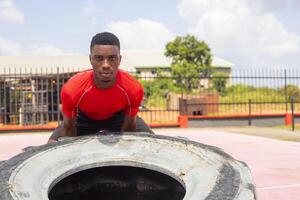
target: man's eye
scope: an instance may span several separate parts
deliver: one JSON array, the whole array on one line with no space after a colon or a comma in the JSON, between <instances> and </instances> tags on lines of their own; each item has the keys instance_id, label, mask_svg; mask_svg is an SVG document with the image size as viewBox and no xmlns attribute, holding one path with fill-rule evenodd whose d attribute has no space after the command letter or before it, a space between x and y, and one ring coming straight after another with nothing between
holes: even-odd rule
<instances>
[{"instance_id":1,"label":"man's eye","mask_svg":"<svg viewBox=\"0 0 300 200\"><path fill-rule=\"evenodd\" d=\"M117 57L115 56L109 56L108 59L109 61L113 62L117 60Z\"/></svg>"},{"instance_id":2,"label":"man's eye","mask_svg":"<svg viewBox=\"0 0 300 200\"><path fill-rule=\"evenodd\" d=\"M95 60L100 61L102 61L104 59L103 56L94 56Z\"/></svg>"}]
</instances>

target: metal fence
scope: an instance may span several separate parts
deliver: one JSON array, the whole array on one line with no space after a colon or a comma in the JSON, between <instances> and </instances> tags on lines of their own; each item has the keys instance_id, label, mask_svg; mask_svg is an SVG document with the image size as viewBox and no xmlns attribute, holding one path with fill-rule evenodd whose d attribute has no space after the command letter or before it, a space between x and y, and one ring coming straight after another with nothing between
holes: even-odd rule
<instances>
[{"instance_id":1,"label":"metal fence","mask_svg":"<svg viewBox=\"0 0 300 200\"><path fill-rule=\"evenodd\" d=\"M300 106L299 70L277 70L273 69L267 70L232 70L230 74L220 73L205 77L201 76L191 77L178 76L173 78L168 72L163 73L154 71L150 73L131 73L143 84L145 93L143 102L140 108L139 114L147 123L156 124L160 124L177 123L177 119L180 114L185 115L196 115L219 116L243 114L251 113L254 114L281 114L290 112L291 108L290 103L292 97L294 102L294 112L299 112ZM21 72L11 69L5 71L0 76L0 125L20 124L21 125L44 124L61 121L62 117L59 110L61 102L60 97L61 86L78 70L69 71L65 72L60 69L49 71L42 70L39 72L25 71Z\"/></svg>"}]
</instances>

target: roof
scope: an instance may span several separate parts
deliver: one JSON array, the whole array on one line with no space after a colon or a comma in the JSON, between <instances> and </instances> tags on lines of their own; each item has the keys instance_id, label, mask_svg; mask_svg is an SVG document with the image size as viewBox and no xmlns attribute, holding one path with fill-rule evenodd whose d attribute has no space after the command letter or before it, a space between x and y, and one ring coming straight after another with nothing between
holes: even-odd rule
<instances>
[{"instance_id":1,"label":"roof","mask_svg":"<svg viewBox=\"0 0 300 200\"><path fill-rule=\"evenodd\" d=\"M72 72L85 69L90 68L89 57L86 55L75 55L53 56L25 56L0 56L0 74L3 74L5 69L6 73L10 70L10 73L38 73L43 72L51 73L57 73L57 69L61 72Z\"/></svg>"},{"instance_id":2,"label":"roof","mask_svg":"<svg viewBox=\"0 0 300 200\"><path fill-rule=\"evenodd\" d=\"M152 67L159 68L163 68L170 67L171 65L171 59L167 58L164 54L164 51L126 51L122 52L123 57L122 63L125 59L125 63L129 66L133 66L135 68L154 68ZM216 56L213 56L211 65L214 67L231 68L235 65L234 64L228 61L223 59Z\"/></svg>"},{"instance_id":3,"label":"roof","mask_svg":"<svg viewBox=\"0 0 300 200\"><path fill-rule=\"evenodd\" d=\"M72 55L50 56L35 56L23 55L21 56L0 56L0 74L8 73L10 70L10 73L50 73L57 73L57 69L60 72L74 72L83 70L91 68L88 55ZM121 51L122 57L120 68L126 71L133 72L138 68L168 67L170 68L171 60L164 56L164 51ZM214 56L212 63L213 66L222 67L232 67L234 64Z\"/></svg>"},{"instance_id":4,"label":"roof","mask_svg":"<svg viewBox=\"0 0 300 200\"><path fill-rule=\"evenodd\" d=\"M156 67L163 68L170 67L171 63L171 59L167 58L164 54L164 51L125 51L121 53L123 54L123 59L125 58L129 61L130 61L129 65L131 65L135 68L151 68ZM213 56L212 61L212 66L215 67L219 67L230 68L234 66L234 64L230 62L215 56Z\"/></svg>"},{"instance_id":5,"label":"roof","mask_svg":"<svg viewBox=\"0 0 300 200\"><path fill-rule=\"evenodd\" d=\"M125 62L129 61L129 63L127 64L137 67L154 66L158 66L163 67L163 66L167 67L170 66L171 62L171 60L164 56L164 55L163 51L123 51L122 54L123 59L126 59Z\"/></svg>"},{"instance_id":6,"label":"roof","mask_svg":"<svg viewBox=\"0 0 300 200\"><path fill-rule=\"evenodd\" d=\"M230 62L215 56L214 55L212 59L212 63L211 65L215 67L219 67L230 68L234 66L234 64Z\"/></svg>"}]
</instances>

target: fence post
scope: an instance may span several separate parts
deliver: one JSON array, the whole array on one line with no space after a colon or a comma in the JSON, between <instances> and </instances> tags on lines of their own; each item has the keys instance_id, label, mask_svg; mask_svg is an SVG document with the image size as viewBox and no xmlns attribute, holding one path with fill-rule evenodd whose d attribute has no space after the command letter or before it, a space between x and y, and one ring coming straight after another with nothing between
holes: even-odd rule
<instances>
[{"instance_id":1,"label":"fence post","mask_svg":"<svg viewBox=\"0 0 300 200\"><path fill-rule=\"evenodd\" d=\"M180 104L181 108L180 112L183 111L184 111L184 113L180 113L180 115L182 114L186 115L187 113L187 104L183 97L184 96L183 93L183 79L181 74L180 77L180 82L181 96L181 106Z\"/></svg>"},{"instance_id":2,"label":"fence post","mask_svg":"<svg viewBox=\"0 0 300 200\"><path fill-rule=\"evenodd\" d=\"M59 125L60 119L60 107L59 109L60 103L60 78L59 71L59 67L57 67L57 121Z\"/></svg>"},{"instance_id":3,"label":"fence post","mask_svg":"<svg viewBox=\"0 0 300 200\"><path fill-rule=\"evenodd\" d=\"M3 83L4 97L4 125L7 125L8 121L7 122L8 117L7 108L7 92L6 79L7 75L6 72L6 68L4 68L4 77L3 81L4 79Z\"/></svg>"},{"instance_id":4,"label":"fence post","mask_svg":"<svg viewBox=\"0 0 300 200\"><path fill-rule=\"evenodd\" d=\"M291 105L292 119L292 131L296 130L295 129L295 123L294 108L294 97L291 97Z\"/></svg>"},{"instance_id":5,"label":"fence post","mask_svg":"<svg viewBox=\"0 0 300 200\"><path fill-rule=\"evenodd\" d=\"M188 128L188 116L184 115L180 115L178 118L178 123L180 128Z\"/></svg>"},{"instance_id":6,"label":"fence post","mask_svg":"<svg viewBox=\"0 0 300 200\"><path fill-rule=\"evenodd\" d=\"M288 99L287 84L287 71L285 68L284 72L284 76L285 88L285 101L286 107L285 105L286 109L286 114L288 111Z\"/></svg>"},{"instance_id":7,"label":"fence post","mask_svg":"<svg viewBox=\"0 0 300 200\"><path fill-rule=\"evenodd\" d=\"M183 100L183 82L181 74L179 78L180 78L180 85L181 97Z\"/></svg>"},{"instance_id":8,"label":"fence post","mask_svg":"<svg viewBox=\"0 0 300 200\"><path fill-rule=\"evenodd\" d=\"M251 126L252 125L252 121L251 110L251 99L248 100L249 111L248 122L248 126Z\"/></svg>"}]
</instances>

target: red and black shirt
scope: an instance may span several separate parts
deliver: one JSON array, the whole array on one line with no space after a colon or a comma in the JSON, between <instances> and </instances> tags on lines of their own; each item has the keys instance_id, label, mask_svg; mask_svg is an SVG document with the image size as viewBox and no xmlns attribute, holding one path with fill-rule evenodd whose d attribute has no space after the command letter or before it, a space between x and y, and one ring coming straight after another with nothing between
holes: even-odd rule
<instances>
[{"instance_id":1,"label":"red and black shirt","mask_svg":"<svg viewBox=\"0 0 300 200\"><path fill-rule=\"evenodd\" d=\"M91 119L98 120L102 120L107 119L111 117L116 113L123 110L125 111L125 115L132 117L136 116L138 112L139 106L143 98L143 89L141 84L129 74L119 69L116 75L116 81L114 85L110 88L106 89L98 89L94 83L93 70L88 70L77 74L70 78L67 83L63 86L61 94L62 104L62 111L66 117L73 118L77 116L77 111L78 109Z\"/></svg>"}]
</instances>

